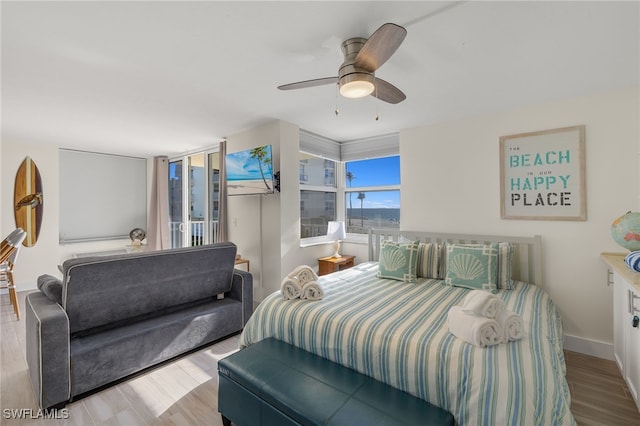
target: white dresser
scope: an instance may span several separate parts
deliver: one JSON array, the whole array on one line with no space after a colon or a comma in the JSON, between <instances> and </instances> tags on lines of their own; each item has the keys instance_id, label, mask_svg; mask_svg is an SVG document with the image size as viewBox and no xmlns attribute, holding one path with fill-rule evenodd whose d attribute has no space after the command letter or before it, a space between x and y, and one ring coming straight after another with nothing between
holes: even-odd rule
<instances>
[{"instance_id":1,"label":"white dresser","mask_svg":"<svg viewBox=\"0 0 640 426\"><path fill-rule=\"evenodd\" d=\"M640 410L640 401L639 397L640 387L640 325L638 319L634 325L634 317L640 317L640 274L628 268L624 261L625 254L609 253L603 253L601 256L608 266L611 274L609 284L613 284L613 292L614 356L619 368L638 407Z\"/></svg>"}]
</instances>

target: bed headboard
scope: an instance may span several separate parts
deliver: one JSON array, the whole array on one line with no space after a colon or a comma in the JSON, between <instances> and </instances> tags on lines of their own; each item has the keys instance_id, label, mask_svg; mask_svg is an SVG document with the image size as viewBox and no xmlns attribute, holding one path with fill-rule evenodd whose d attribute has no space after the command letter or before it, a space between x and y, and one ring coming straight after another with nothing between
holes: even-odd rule
<instances>
[{"instance_id":1,"label":"bed headboard","mask_svg":"<svg viewBox=\"0 0 640 426\"><path fill-rule=\"evenodd\" d=\"M529 237L462 234L446 233L438 233L418 231L406 231L395 229L371 228L369 232L369 261L377 261L382 240L389 240L398 242L401 238L405 240L419 240L426 243L456 243L479 244L501 242L510 242L515 248L512 258L512 277L517 280L532 283L540 287L543 285L542 276L542 252L541 235Z\"/></svg>"}]
</instances>

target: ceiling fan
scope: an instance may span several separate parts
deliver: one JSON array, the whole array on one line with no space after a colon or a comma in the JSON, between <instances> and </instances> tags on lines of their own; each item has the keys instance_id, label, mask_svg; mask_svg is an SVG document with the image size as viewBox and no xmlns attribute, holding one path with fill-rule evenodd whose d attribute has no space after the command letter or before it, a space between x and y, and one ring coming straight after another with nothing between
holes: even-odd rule
<instances>
[{"instance_id":1,"label":"ceiling fan","mask_svg":"<svg viewBox=\"0 0 640 426\"><path fill-rule=\"evenodd\" d=\"M386 23L377 29L368 39L358 37L345 40L341 45L344 58L337 77L329 77L303 81L277 86L281 90L288 90L306 88L329 84L338 84L341 95L350 98L358 98L371 95L381 100L392 104L396 104L406 99L406 95L399 89L386 81L375 76L375 71L391 57L405 38L407 32L405 28L392 23Z\"/></svg>"}]
</instances>

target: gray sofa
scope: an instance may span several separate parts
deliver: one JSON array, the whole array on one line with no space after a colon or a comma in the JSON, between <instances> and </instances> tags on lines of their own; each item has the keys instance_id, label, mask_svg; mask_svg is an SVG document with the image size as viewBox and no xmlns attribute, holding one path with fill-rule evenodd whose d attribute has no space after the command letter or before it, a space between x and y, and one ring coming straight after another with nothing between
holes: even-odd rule
<instances>
[{"instance_id":1,"label":"gray sofa","mask_svg":"<svg viewBox=\"0 0 640 426\"><path fill-rule=\"evenodd\" d=\"M213 245L120 255L72 259L65 261L62 267L63 281L49 275L38 277L39 292L29 293L26 298L26 351L30 377L36 398L41 408L61 407L74 398L161 362L242 330L253 310L252 275L234 268L236 247L233 243L219 243Z\"/></svg>"}]
</instances>

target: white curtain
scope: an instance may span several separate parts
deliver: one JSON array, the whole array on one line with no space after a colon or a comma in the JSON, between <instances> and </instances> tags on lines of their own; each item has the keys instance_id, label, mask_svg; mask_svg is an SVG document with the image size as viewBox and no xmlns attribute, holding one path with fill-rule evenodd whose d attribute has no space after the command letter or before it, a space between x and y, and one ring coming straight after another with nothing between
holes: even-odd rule
<instances>
[{"instance_id":1,"label":"white curtain","mask_svg":"<svg viewBox=\"0 0 640 426\"><path fill-rule=\"evenodd\" d=\"M148 247L152 250L159 250L171 248L171 241L169 215L169 183L168 168L169 162L168 157L162 156L158 157L154 157L153 178L151 191L148 224L147 239Z\"/></svg>"},{"instance_id":2,"label":"white curtain","mask_svg":"<svg viewBox=\"0 0 640 426\"><path fill-rule=\"evenodd\" d=\"M226 156L226 140L222 140L219 145L219 179L220 184L219 195L218 230L217 237L217 242L221 242L228 241L227 212L227 197L226 174L225 158Z\"/></svg>"}]
</instances>

